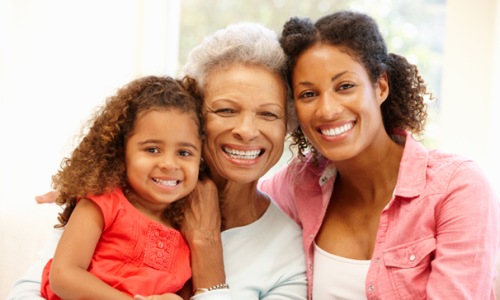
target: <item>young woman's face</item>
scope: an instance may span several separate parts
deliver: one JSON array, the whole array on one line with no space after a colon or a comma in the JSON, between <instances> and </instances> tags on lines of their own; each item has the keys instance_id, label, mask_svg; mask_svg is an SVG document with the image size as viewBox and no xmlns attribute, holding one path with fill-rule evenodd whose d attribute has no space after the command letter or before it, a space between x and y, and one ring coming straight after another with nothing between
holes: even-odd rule
<instances>
[{"instance_id":1,"label":"young woman's face","mask_svg":"<svg viewBox=\"0 0 500 300\"><path fill-rule=\"evenodd\" d=\"M262 177L279 159L282 155L286 130L285 114L285 90L283 81L280 77L261 67L236 65L226 69L215 70L208 76L204 99L204 111L206 122L206 143L204 149L204 157L211 172L212 177L217 181L219 177L228 180L243 183L255 181Z\"/></svg>"},{"instance_id":2,"label":"young woman's face","mask_svg":"<svg viewBox=\"0 0 500 300\"><path fill-rule=\"evenodd\" d=\"M134 128L126 143L126 160L127 176L130 186L139 197L140 205L151 210L158 209L164 209L166 205L182 198L193 190L197 182L202 149L202 144L198 132L198 127L195 121L195 114L182 112L176 109L152 110L139 115L135 123Z\"/></svg>"},{"instance_id":3,"label":"young woman's face","mask_svg":"<svg viewBox=\"0 0 500 300\"><path fill-rule=\"evenodd\" d=\"M364 66L337 47L325 44L316 44L300 55L293 71L292 86L297 113L301 128L306 136L316 149L329 159L333 161L345 160L355 156L371 146L380 134L385 134L381 115L380 106L387 96L388 86L384 76L374 85L370 80Z\"/></svg>"}]
</instances>

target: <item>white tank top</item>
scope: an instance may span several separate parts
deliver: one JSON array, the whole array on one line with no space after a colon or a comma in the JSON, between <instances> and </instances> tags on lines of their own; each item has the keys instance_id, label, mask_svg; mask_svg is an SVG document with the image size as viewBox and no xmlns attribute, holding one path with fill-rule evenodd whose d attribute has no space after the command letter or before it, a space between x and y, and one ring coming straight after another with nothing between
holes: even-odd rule
<instances>
[{"instance_id":1,"label":"white tank top","mask_svg":"<svg viewBox=\"0 0 500 300\"><path fill-rule=\"evenodd\" d=\"M314 243L315 250L314 255L313 288L312 295L314 300L329 300L334 299L339 300L366 299L365 286L365 282L371 260L355 260L337 256L323 250Z\"/></svg>"}]
</instances>

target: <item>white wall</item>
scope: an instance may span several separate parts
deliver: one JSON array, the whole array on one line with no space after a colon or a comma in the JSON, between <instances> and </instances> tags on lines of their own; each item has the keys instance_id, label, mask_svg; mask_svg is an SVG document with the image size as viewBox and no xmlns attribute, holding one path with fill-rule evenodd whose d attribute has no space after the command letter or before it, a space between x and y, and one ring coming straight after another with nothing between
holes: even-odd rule
<instances>
[{"instance_id":1,"label":"white wall","mask_svg":"<svg viewBox=\"0 0 500 300\"><path fill-rule=\"evenodd\" d=\"M99 104L116 89L139 75L150 74L174 74L177 67L179 2L158 0L141 1L137 0L76 1L54 0L0 0L0 136L2 145L0 149L0 210L16 202L32 202L33 196L50 189L50 177L57 169L61 160L73 147L72 139L79 131L82 121L87 119L95 106Z\"/></svg>"},{"instance_id":2,"label":"white wall","mask_svg":"<svg viewBox=\"0 0 500 300\"><path fill-rule=\"evenodd\" d=\"M487 173L497 189L500 191L500 21L500 1L496 0L452 0L447 2L443 76L441 101L442 107L440 134L439 140L441 147L470 157L479 163Z\"/></svg>"},{"instance_id":3,"label":"white wall","mask_svg":"<svg viewBox=\"0 0 500 300\"><path fill-rule=\"evenodd\" d=\"M149 74L174 75L177 67L180 7L180 0L94 0L78 1L56 0L0 0L0 227L0 300L5 298L14 278L19 277L32 262L34 255L52 225L56 223L55 208L35 206L34 196L49 191L51 176L58 168L60 162L73 148L73 138L79 131L82 121L87 119L95 106L99 104L116 89L137 76ZM19 237L31 234L32 241L27 241ZM6 235L6 229L16 233Z\"/></svg>"}]
</instances>

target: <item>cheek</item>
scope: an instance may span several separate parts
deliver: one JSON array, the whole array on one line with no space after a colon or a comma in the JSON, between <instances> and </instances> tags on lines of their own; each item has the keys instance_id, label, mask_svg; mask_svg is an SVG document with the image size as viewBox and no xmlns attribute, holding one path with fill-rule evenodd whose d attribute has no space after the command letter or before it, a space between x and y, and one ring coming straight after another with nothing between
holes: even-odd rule
<instances>
[{"instance_id":1,"label":"cheek","mask_svg":"<svg viewBox=\"0 0 500 300\"><path fill-rule=\"evenodd\" d=\"M295 102L295 107L296 113L298 120L301 124L305 122L309 117L308 107L304 105L299 102Z\"/></svg>"},{"instance_id":2,"label":"cheek","mask_svg":"<svg viewBox=\"0 0 500 300\"><path fill-rule=\"evenodd\" d=\"M286 125L284 122L281 124L278 125L280 126L269 125L268 128L274 130L268 130L268 135L270 138L272 142L274 147L278 150L282 149L281 150L280 153L276 153L280 156L283 151L284 147L284 142L286 135Z\"/></svg>"},{"instance_id":3,"label":"cheek","mask_svg":"<svg viewBox=\"0 0 500 300\"><path fill-rule=\"evenodd\" d=\"M144 172L145 164L141 163L141 161L139 160L131 160L133 161L128 161L126 165L126 173L128 178L133 177L137 177Z\"/></svg>"},{"instance_id":4,"label":"cheek","mask_svg":"<svg viewBox=\"0 0 500 300\"><path fill-rule=\"evenodd\" d=\"M228 124L223 122L213 120L211 121L206 121L206 132L205 145L208 144L210 148L214 142L214 141L218 135L225 131Z\"/></svg>"},{"instance_id":5,"label":"cheek","mask_svg":"<svg viewBox=\"0 0 500 300\"><path fill-rule=\"evenodd\" d=\"M309 123L309 119L310 121L309 115L305 114L304 111L301 111L301 113L297 113L297 117L299 125L303 132L306 134L310 131L312 131L311 125Z\"/></svg>"},{"instance_id":6,"label":"cheek","mask_svg":"<svg viewBox=\"0 0 500 300\"><path fill-rule=\"evenodd\" d=\"M214 135L209 133L210 132L207 127L207 131L205 140L203 146L203 150L202 155L205 159L208 155L209 156L214 152L215 144L215 137Z\"/></svg>"},{"instance_id":7,"label":"cheek","mask_svg":"<svg viewBox=\"0 0 500 300\"><path fill-rule=\"evenodd\" d=\"M188 175L191 182L189 188L194 189L195 185L196 186L199 174L199 170L200 166L197 164L193 164L189 169L189 175Z\"/></svg>"}]
</instances>

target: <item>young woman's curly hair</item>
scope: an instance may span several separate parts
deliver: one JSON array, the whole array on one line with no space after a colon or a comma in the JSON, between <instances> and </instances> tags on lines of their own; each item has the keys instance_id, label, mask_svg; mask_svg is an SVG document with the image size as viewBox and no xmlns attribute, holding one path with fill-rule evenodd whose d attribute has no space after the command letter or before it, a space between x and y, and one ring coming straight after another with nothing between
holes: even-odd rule
<instances>
[{"instance_id":1,"label":"young woman's curly hair","mask_svg":"<svg viewBox=\"0 0 500 300\"><path fill-rule=\"evenodd\" d=\"M63 159L60 170L52 177L52 185L60 193L55 202L65 208L58 218L60 224L55 227L61 227L66 225L78 199L90 194L97 195L109 192L116 188L121 188L126 196L132 194L126 175L125 156L126 141L133 130L137 116L151 110L175 109L188 113L195 113L198 125L200 139L204 138L204 126L201 111L202 100L193 79L187 77L182 80L178 80L168 77L148 76L134 80L117 91L115 95L107 99L104 105L97 110L87 124L88 131L69 157ZM174 226L178 226L182 220L184 199L171 204L164 214Z\"/></svg>"},{"instance_id":2,"label":"young woman's curly hair","mask_svg":"<svg viewBox=\"0 0 500 300\"><path fill-rule=\"evenodd\" d=\"M385 129L388 134L392 135L396 129L403 129L415 134L420 134L424 129L427 115L424 97L429 94L429 99L433 98L427 90L425 82L421 77L416 66L411 64L402 56L387 52L386 44L374 19L365 14L348 11L340 11L321 18L314 23L309 18L291 18L284 26L280 40L281 45L288 57L288 78L291 79L291 73L300 55L306 50L315 44L322 43L340 47L353 58L361 63L367 71L374 85L383 73L387 73L389 84L389 93L388 97L381 106L382 116ZM314 158L318 155L317 150L309 143L297 123L292 130L292 145L297 146L299 153L299 157L303 157L307 151L311 151ZM401 142L395 138L395 142Z\"/></svg>"}]
</instances>

